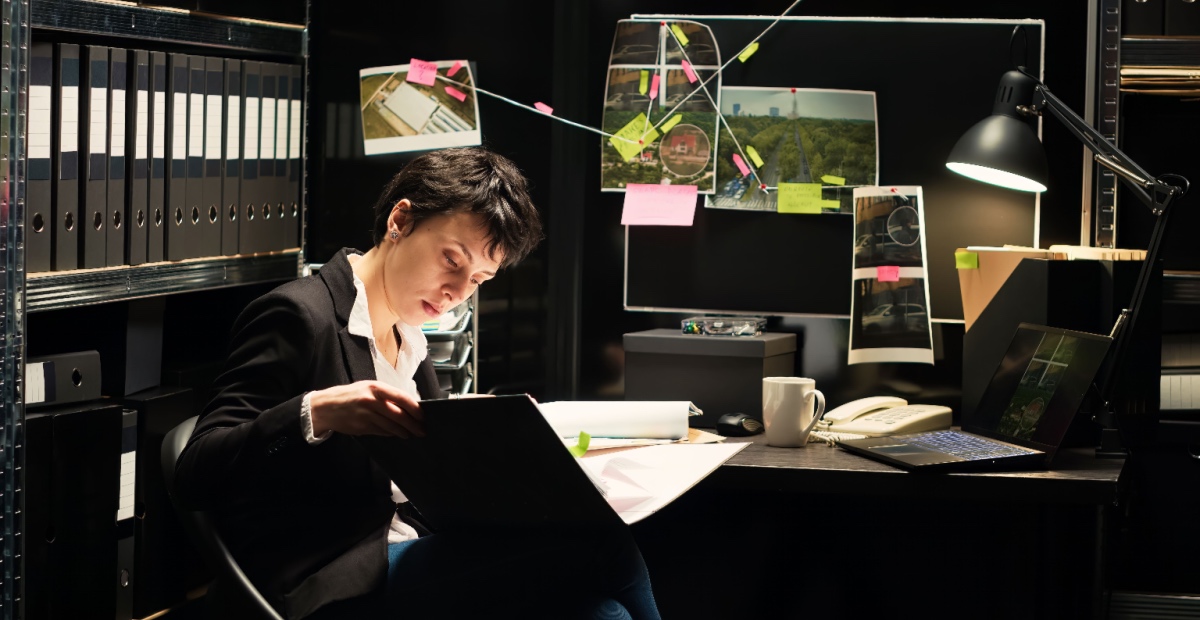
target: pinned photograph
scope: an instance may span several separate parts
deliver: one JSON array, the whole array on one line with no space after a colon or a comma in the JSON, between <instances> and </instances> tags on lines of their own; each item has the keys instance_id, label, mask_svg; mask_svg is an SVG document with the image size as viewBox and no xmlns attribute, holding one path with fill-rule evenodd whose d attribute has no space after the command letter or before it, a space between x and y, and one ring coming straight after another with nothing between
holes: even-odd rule
<instances>
[{"instance_id":1,"label":"pinned photograph","mask_svg":"<svg viewBox=\"0 0 1200 620\"><path fill-rule=\"evenodd\" d=\"M684 71L653 66L645 68L625 67L610 67L601 129L615 137L602 139L601 184L602 191L623 191L628 184L640 183L647 184L695 185L700 194L711 193L716 172L715 160L717 120L716 108L697 86L690 83ZM712 76L714 71L697 70L699 81ZM650 97L654 76L659 77L654 99ZM709 87L711 93L716 93L714 86L720 79L715 77Z\"/></svg>"},{"instance_id":2,"label":"pinned photograph","mask_svg":"<svg viewBox=\"0 0 1200 620\"><path fill-rule=\"evenodd\" d=\"M481 145L478 106L468 61L435 61L428 77L433 78L431 86L424 77L418 77L419 66L401 65L360 69L360 99L365 155L432 150L453 147ZM438 80L435 76L445 77L452 81Z\"/></svg>"},{"instance_id":3,"label":"pinned photograph","mask_svg":"<svg viewBox=\"0 0 1200 620\"><path fill-rule=\"evenodd\" d=\"M853 187L877 185L878 179L878 129L875 92L798 88L726 87L720 89L720 110L729 129L722 125L718 141L716 191L705 201L708 208L787 212L779 209L778 187L781 183L811 186L816 212L851 212ZM745 175L732 158L736 153L751 172Z\"/></svg>"},{"instance_id":4,"label":"pinned photograph","mask_svg":"<svg viewBox=\"0 0 1200 620\"><path fill-rule=\"evenodd\" d=\"M857 279L854 283L851 319L849 363L888 362L933 363L932 336L928 308L927 279L919 277L921 269L900 269L900 277L895 281L884 281L872 278Z\"/></svg>"},{"instance_id":5,"label":"pinned photograph","mask_svg":"<svg viewBox=\"0 0 1200 620\"><path fill-rule=\"evenodd\" d=\"M601 191L624 191L629 184L693 185L702 194L712 193L715 179L720 78L717 71L720 59L713 35L706 25L687 21L671 22L623 20L618 23L610 58L601 129L612 136L602 139Z\"/></svg>"},{"instance_id":6,"label":"pinned photograph","mask_svg":"<svg viewBox=\"0 0 1200 620\"><path fill-rule=\"evenodd\" d=\"M865 268L889 265L904 267L920 267L924 265L920 205L920 198L917 194L909 195L882 188L879 192L858 192L854 194L855 226L854 268Z\"/></svg>"}]
</instances>

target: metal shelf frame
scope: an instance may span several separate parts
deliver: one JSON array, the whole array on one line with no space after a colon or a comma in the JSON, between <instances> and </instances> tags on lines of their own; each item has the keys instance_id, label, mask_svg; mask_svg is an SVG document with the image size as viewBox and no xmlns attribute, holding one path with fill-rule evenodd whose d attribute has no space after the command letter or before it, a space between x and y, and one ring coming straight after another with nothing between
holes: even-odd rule
<instances>
[{"instance_id":1,"label":"metal shelf frame","mask_svg":"<svg viewBox=\"0 0 1200 620\"><path fill-rule=\"evenodd\" d=\"M165 43L210 47L260 54L269 54L299 57L306 52L306 29L300 25L277 24L122 3L87 0L28 0L32 10L30 21L34 29L120 37Z\"/></svg>"},{"instance_id":2,"label":"metal shelf frame","mask_svg":"<svg viewBox=\"0 0 1200 620\"><path fill-rule=\"evenodd\" d=\"M169 45L233 52L237 56L289 59L304 66L305 86L303 109L308 113L308 25L279 24L143 6L111 0L0 0L0 31L3 41L0 64L0 257L0 401L3 405L0 421L0 620L21 618L23 559L23 398L21 390L25 360L26 312L38 312L132 299L296 278L304 273L304 249L250 256L222 257L26 276L24 237L25 180L22 173L26 152L26 112L28 105L28 51L33 33L69 33L122 39L151 48ZM301 158L306 162L308 129L307 123L301 128ZM305 237L306 196L301 196L301 240ZM300 181L306 187L307 170Z\"/></svg>"},{"instance_id":3,"label":"metal shelf frame","mask_svg":"<svg viewBox=\"0 0 1200 620\"><path fill-rule=\"evenodd\" d=\"M222 257L101 269L41 274L28 277L25 299L25 312L33 312L63 309L109 302L221 288L246 284L299 278L302 267L300 251L295 251L244 257Z\"/></svg>"}]
</instances>

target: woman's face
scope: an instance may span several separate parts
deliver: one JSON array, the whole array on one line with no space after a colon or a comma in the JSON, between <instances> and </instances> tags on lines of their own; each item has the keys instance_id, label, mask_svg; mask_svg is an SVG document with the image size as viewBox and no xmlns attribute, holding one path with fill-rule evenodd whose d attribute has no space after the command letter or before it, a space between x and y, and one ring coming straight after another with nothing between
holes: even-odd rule
<instances>
[{"instance_id":1,"label":"woman's face","mask_svg":"<svg viewBox=\"0 0 1200 620\"><path fill-rule=\"evenodd\" d=\"M402 201L393 211L389 231L381 244L391 246L384 265L386 289L392 309L403 323L417 326L446 312L470 296L481 283L495 276L502 256L488 256L485 250L487 239L481 216L464 212L453 213L431 217L418 223L408 235L404 235L406 202ZM390 231L399 231L399 239L393 239Z\"/></svg>"}]
</instances>

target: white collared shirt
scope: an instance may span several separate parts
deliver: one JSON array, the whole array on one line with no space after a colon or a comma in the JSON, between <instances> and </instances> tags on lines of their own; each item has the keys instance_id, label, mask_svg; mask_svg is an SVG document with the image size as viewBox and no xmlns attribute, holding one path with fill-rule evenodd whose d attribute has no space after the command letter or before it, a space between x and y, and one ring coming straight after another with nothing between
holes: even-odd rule
<instances>
[{"instance_id":1,"label":"white collared shirt","mask_svg":"<svg viewBox=\"0 0 1200 620\"><path fill-rule=\"evenodd\" d=\"M414 377L419 365L428 355L427 339L420 328L399 322L394 325L400 335L401 341L396 361L389 361L383 356L377 346L372 326L364 283L355 272L352 277L357 294L349 317L347 329L350 333L367 339L377 380L402 390L416 399L420 399ZM310 393L304 397L301 409L301 423L307 442L313 445L321 443L331 435L332 431L327 431L319 437L315 437L312 430ZM396 543L417 538L419 534L408 524L395 515L391 522L388 543ZM393 481L390 488L393 501L403 504L407 499ZM352 254L347 257L352 265L362 256Z\"/></svg>"}]
</instances>

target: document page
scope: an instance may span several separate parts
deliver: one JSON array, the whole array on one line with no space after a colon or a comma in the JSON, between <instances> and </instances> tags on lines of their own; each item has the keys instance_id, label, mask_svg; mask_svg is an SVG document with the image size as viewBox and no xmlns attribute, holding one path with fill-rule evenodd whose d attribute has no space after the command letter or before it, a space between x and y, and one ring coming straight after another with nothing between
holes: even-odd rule
<instances>
[{"instance_id":1,"label":"document page","mask_svg":"<svg viewBox=\"0 0 1200 620\"><path fill-rule=\"evenodd\" d=\"M667 505L750 444L746 443L696 445L678 444L651 446L579 458L579 463L599 485L609 504L628 525L637 522Z\"/></svg>"}]
</instances>

